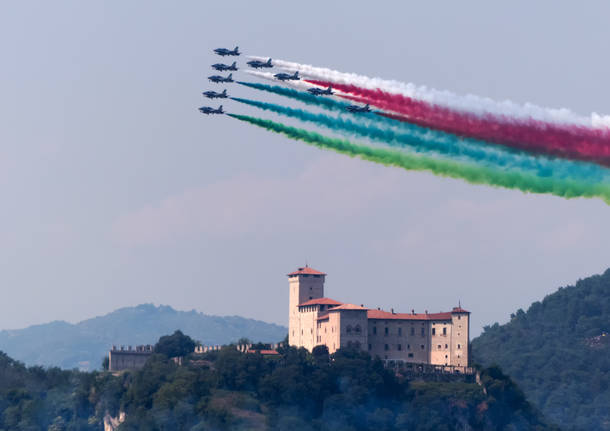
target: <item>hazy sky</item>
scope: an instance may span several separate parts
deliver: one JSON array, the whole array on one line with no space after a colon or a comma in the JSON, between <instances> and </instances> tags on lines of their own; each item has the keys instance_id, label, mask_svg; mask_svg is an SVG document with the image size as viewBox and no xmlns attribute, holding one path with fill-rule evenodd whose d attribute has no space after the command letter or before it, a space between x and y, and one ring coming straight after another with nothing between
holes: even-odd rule
<instances>
[{"instance_id":1,"label":"hazy sky","mask_svg":"<svg viewBox=\"0 0 610 431\"><path fill-rule=\"evenodd\" d=\"M326 295L339 300L406 311L444 311L460 302L472 312L474 334L485 324L506 321L510 313L578 279L607 269L610 254L610 207L598 200L570 200L478 186L347 158L303 145L228 118L205 118L195 109L203 103L200 92L207 89L213 48L238 44L243 52L331 67L340 70L413 82L443 89L554 107L568 107L579 113L610 113L608 1L347 2L127 1L25 1L0 3L0 284L0 329L13 328L60 319L74 322L125 306L148 302L214 314L234 314L287 324L288 272L305 263L328 273ZM231 94L265 97L244 88L228 87ZM224 108L236 112L251 112L230 102Z\"/></svg>"}]
</instances>

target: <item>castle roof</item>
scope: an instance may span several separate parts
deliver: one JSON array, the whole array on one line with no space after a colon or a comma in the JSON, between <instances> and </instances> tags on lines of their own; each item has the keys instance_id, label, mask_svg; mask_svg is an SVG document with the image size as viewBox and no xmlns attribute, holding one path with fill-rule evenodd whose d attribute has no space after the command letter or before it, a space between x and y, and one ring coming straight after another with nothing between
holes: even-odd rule
<instances>
[{"instance_id":1,"label":"castle roof","mask_svg":"<svg viewBox=\"0 0 610 431\"><path fill-rule=\"evenodd\" d=\"M470 312L464 309L460 306L456 307L455 306L452 310L452 313L467 313L469 314Z\"/></svg>"},{"instance_id":2,"label":"castle roof","mask_svg":"<svg viewBox=\"0 0 610 431\"><path fill-rule=\"evenodd\" d=\"M365 308L354 304L348 304L346 303L330 309L329 312L331 311L344 310L360 310L364 311L368 309Z\"/></svg>"},{"instance_id":3,"label":"castle roof","mask_svg":"<svg viewBox=\"0 0 610 431\"><path fill-rule=\"evenodd\" d=\"M451 320L451 312L435 313L395 313L389 312L382 310L368 310L367 315L367 319L392 320L428 320L426 321L435 320Z\"/></svg>"},{"instance_id":4,"label":"castle roof","mask_svg":"<svg viewBox=\"0 0 610 431\"><path fill-rule=\"evenodd\" d=\"M339 305L344 304L340 302L332 299L323 297L324 298L318 298L307 301L303 303L299 304L299 307L303 306L318 305Z\"/></svg>"},{"instance_id":5,"label":"castle roof","mask_svg":"<svg viewBox=\"0 0 610 431\"><path fill-rule=\"evenodd\" d=\"M298 270L288 274L287 274L289 277L299 275L327 275L324 273L316 270L306 265L305 267L301 267L297 269Z\"/></svg>"}]
</instances>

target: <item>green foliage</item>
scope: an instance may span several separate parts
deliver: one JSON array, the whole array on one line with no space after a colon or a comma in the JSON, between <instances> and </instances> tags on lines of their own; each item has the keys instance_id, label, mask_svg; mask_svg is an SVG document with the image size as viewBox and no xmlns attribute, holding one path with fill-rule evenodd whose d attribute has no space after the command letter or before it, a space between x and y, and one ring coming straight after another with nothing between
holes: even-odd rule
<instances>
[{"instance_id":1,"label":"green foliage","mask_svg":"<svg viewBox=\"0 0 610 431\"><path fill-rule=\"evenodd\" d=\"M155 353L162 354L170 358L175 357L181 357L186 356L193 352L196 344L190 337L183 334L180 330L176 330L173 335L162 336L157 343L154 348Z\"/></svg>"},{"instance_id":2,"label":"green foliage","mask_svg":"<svg viewBox=\"0 0 610 431\"><path fill-rule=\"evenodd\" d=\"M517 382L531 401L540 408L547 417L567 428L587 430L610 430L610 345L610 269L602 275L590 277L547 296L543 301L533 303L526 312L521 309L512 314L510 322L504 325L496 324L486 327L484 333L471 343L474 360L485 365L498 364Z\"/></svg>"},{"instance_id":3,"label":"green foliage","mask_svg":"<svg viewBox=\"0 0 610 431\"><path fill-rule=\"evenodd\" d=\"M187 337L179 333L162 339L159 345L170 346L171 353L152 355L141 370L114 375L110 373L86 373L29 367L0 354L0 430L103 430L103 417L117 417L124 412L125 419L119 430L186 430L213 431L231 430L344 431L445 430L484 429L511 430L549 430L539 413L531 407L515 384L496 367L481 371L482 385L466 383L410 383L384 367L382 362L361 351L341 350L331 355L323 349L316 349L316 355L291 347L280 348L280 356L266 357L258 353L242 353L231 347L201 355L190 355L180 367L167 356L175 354L174 346L184 346Z\"/></svg>"}]
</instances>

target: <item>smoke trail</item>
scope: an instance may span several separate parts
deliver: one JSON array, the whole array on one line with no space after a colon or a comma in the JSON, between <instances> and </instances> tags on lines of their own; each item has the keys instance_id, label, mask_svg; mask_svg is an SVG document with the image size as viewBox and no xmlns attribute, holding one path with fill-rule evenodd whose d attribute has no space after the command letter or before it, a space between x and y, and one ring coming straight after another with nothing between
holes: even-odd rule
<instances>
[{"instance_id":1,"label":"smoke trail","mask_svg":"<svg viewBox=\"0 0 610 431\"><path fill-rule=\"evenodd\" d=\"M297 119L326 127L331 130L354 136L366 137L391 146L406 147L418 153L431 153L475 163L483 164L489 167L505 169L516 169L533 173L539 176L563 179L570 178L590 182L606 182L610 187L610 171L592 164L559 160L552 160L542 157L531 157L512 152L506 152L490 146L483 142L461 139L453 135L424 129L414 125L409 125L403 129L407 133L399 133L392 129L380 128L373 125L362 124L341 118L337 118L322 114L317 114L276 104L232 97L235 101Z\"/></svg>"},{"instance_id":2,"label":"smoke trail","mask_svg":"<svg viewBox=\"0 0 610 431\"><path fill-rule=\"evenodd\" d=\"M231 117L324 149L329 149L339 153L390 166L395 166L410 170L429 171L437 175L462 179L473 184L484 184L522 190L523 192L544 193L552 194L566 198L581 197L599 197L610 205L610 187L597 184L589 184L568 180L556 180L548 178L542 178L522 173L499 171L483 167L427 157L411 155L403 152L377 148L354 144L346 140L327 137L321 134L254 117L234 114L226 114Z\"/></svg>"},{"instance_id":3,"label":"smoke trail","mask_svg":"<svg viewBox=\"0 0 610 431\"><path fill-rule=\"evenodd\" d=\"M565 108L558 109L544 108L528 103L522 105L509 101L498 102L488 98L472 95L460 96L448 91L443 91L413 84L368 77L351 73L344 73L330 69L281 60L274 59L274 64L279 67L292 72L297 71L302 75L325 81L330 81L336 84L355 85L362 88L373 90L380 89L392 93L428 102L433 105L438 105L461 111L471 112L477 115L493 114L499 118L508 117L524 120L532 119L551 123L579 125L589 127L610 128L610 116L603 116L593 113L588 117L580 116ZM251 58L260 58L255 56Z\"/></svg>"},{"instance_id":4,"label":"smoke trail","mask_svg":"<svg viewBox=\"0 0 610 431\"><path fill-rule=\"evenodd\" d=\"M322 86L334 85L340 91L357 95L357 97L343 96L349 99L369 103L380 108L393 111L407 116L405 121L455 134L484 140L529 151L539 152L564 157L610 165L610 134L600 129L592 129L581 127L568 127L542 123L531 120L526 123L498 122L488 117L481 117L436 106L400 95L391 94L378 90L371 90L357 87L352 85L336 84L324 81L311 80L307 82ZM392 119L398 117L389 115Z\"/></svg>"}]
</instances>

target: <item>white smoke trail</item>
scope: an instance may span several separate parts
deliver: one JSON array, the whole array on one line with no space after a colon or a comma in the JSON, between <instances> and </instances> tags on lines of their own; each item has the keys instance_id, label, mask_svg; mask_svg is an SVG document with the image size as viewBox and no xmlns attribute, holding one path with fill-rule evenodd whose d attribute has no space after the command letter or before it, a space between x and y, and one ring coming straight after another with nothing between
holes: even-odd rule
<instances>
[{"instance_id":1,"label":"white smoke trail","mask_svg":"<svg viewBox=\"0 0 610 431\"><path fill-rule=\"evenodd\" d=\"M530 119L559 124L566 124L600 128L610 128L610 116L604 116L594 113L588 117L579 115L565 108L556 109L540 107L530 103L520 104L507 100L499 102L489 98L476 96L471 94L460 96L448 91L444 91L408 83L378 78L372 78L351 73L346 73L324 68L282 60L274 59L273 65L291 72L297 71L304 76L321 80L357 86L372 90L377 89L423 101L456 110L472 113L477 115L492 114L501 118L506 121L513 119L525 120ZM262 57L250 56L256 59L267 59Z\"/></svg>"}]
</instances>

